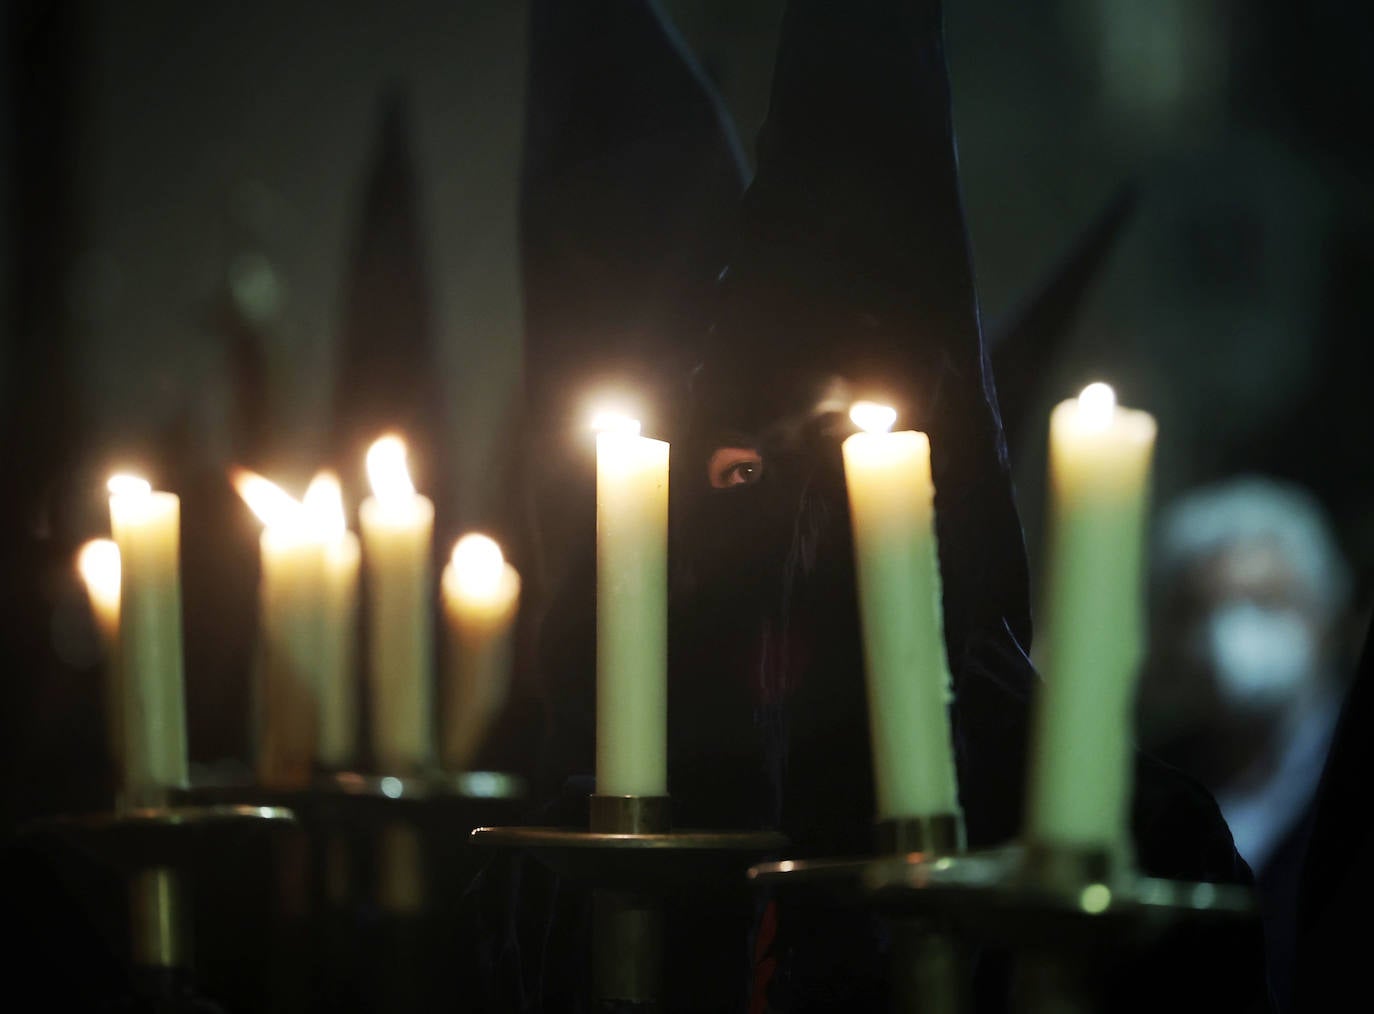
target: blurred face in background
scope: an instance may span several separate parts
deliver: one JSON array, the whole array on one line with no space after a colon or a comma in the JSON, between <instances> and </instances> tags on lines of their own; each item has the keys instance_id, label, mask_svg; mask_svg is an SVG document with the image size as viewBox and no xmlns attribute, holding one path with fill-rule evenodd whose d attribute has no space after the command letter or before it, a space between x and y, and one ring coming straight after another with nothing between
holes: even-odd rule
<instances>
[{"instance_id":1,"label":"blurred face in background","mask_svg":"<svg viewBox=\"0 0 1374 1014\"><path fill-rule=\"evenodd\" d=\"M1305 706L1320 695L1329 669L1327 659L1333 632L1328 603L1312 584L1308 572L1278 540L1259 537L1217 546L1186 560L1156 591L1152 610L1149 654L1142 680L1139 714L1142 747L1204 780L1213 789L1264 777L1274 749Z\"/></svg>"}]
</instances>

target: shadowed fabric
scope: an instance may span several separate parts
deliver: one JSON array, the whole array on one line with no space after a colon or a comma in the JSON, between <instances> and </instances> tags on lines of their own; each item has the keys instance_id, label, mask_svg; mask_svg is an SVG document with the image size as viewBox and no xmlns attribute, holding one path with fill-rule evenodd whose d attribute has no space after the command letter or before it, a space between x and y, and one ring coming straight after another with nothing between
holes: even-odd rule
<instances>
[{"instance_id":1,"label":"shadowed fabric","mask_svg":"<svg viewBox=\"0 0 1374 1014\"><path fill-rule=\"evenodd\" d=\"M531 6L529 79L520 196L520 229L525 321L525 372L530 449L527 474L535 495L539 577L556 584L567 570L570 556L586 551L593 532L589 426L593 396L607 392L633 394L632 409L644 414L645 434L667 436L672 387L688 365L682 337L700 331L711 286L724 262L730 223L746 179L743 153L713 89L653 0L586 0L580 3L536 2Z\"/></svg>"},{"instance_id":2,"label":"shadowed fabric","mask_svg":"<svg viewBox=\"0 0 1374 1014\"><path fill-rule=\"evenodd\" d=\"M608 391L635 396L630 409L644 412L645 433L666 437L673 422L671 393L689 362L683 339L704 330L712 287L723 264L735 208L745 185L744 157L715 92L653 0L593 0L576 4L541 0L531 5L529 74L520 193L520 232L525 321L525 404L522 475L531 524L528 545L519 548L525 585L520 623L522 644L551 645L557 665L522 665L517 702L508 718L514 723L531 722L520 700L557 698L575 717L560 722L551 777L553 790L568 770L588 770L565 761L589 743L591 712L583 694L564 685L571 678L585 691L594 679L594 656L586 639L594 624L594 442L589 426L594 398Z\"/></svg>"},{"instance_id":3,"label":"shadowed fabric","mask_svg":"<svg viewBox=\"0 0 1374 1014\"><path fill-rule=\"evenodd\" d=\"M1374 818L1369 805L1368 777L1374 766L1374 632L1371 627L1356 676L1344 704L1316 797L1316 810L1306 856L1298 903L1297 958L1293 1011L1336 1010L1349 1003L1348 997L1364 988L1365 938L1354 928L1364 924L1374 900Z\"/></svg>"},{"instance_id":4,"label":"shadowed fabric","mask_svg":"<svg viewBox=\"0 0 1374 1014\"><path fill-rule=\"evenodd\" d=\"M593 396L607 391L632 394L648 435L670 437L694 338L704 331L747 173L744 156L714 90L654 0L534 0L530 8L529 63L520 194L520 241L525 323L522 484L532 524L528 545L518 547L525 590L520 618L522 653L536 643L518 677L515 699L490 739L521 744L520 770L534 778L532 822L585 827L591 782L595 668L594 443L589 427ZM586 893L553 877L533 860L497 858L468 895L490 987L481 1009L496 1011L589 1009ZM748 972L740 944L739 980Z\"/></svg>"},{"instance_id":5,"label":"shadowed fabric","mask_svg":"<svg viewBox=\"0 0 1374 1014\"><path fill-rule=\"evenodd\" d=\"M675 317L664 333L675 349L636 366L645 373L686 360L671 406L684 423L651 433L672 435L669 690L669 784L678 826L779 828L793 840L787 858L870 854L874 805L863 665L840 442L850 429L842 414L854 397L879 397L899 407L901 425L931 435L947 645L955 692L952 716L961 800L973 846L1005 842L1020 831L1030 697L1038 679L1027 657L1030 634L1029 581L995 392L984 346L959 189L938 2L793 0L785 16L756 175L740 205L724 273L703 306ZM666 1010L849 1011L887 1009L886 930L867 910L756 896L754 911L673 908ZM594 562L588 545L560 586L540 633L542 674L548 681L554 735L550 779L592 772L595 696ZM1149 872L1232 882L1249 878L1214 803L1199 786L1148 761L1138 767L1133 823L1141 866ZM1187 941L1147 980L1128 964L1114 1010L1147 1009L1181 993L1232 1009L1263 1009L1262 943L1256 927L1242 939ZM522 961L545 997L576 995L586 971L586 910L566 894L553 903L537 943L526 934ZM725 489L708 482L708 460L718 448L742 448L762 461L757 481ZM588 783L571 782L540 822L583 824ZM986 1010L1005 1009L995 960L980 971ZM620 286L632 307L640 293Z\"/></svg>"},{"instance_id":6,"label":"shadowed fabric","mask_svg":"<svg viewBox=\"0 0 1374 1014\"><path fill-rule=\"evenodd\" d=\"M740 228L690 391L690 427L674 454L675 579L670 728L677 730L669 784L695 818L753 819L790 835L795 856L871 854L874 807L864 685L846 497L838 445L850 429L841 414L855 398L877 398L898 407L900 427L926 431L931 439L946 639L955 695L951 711L961 799L971 846L1010 840L1021 828L1030 696L1039 680L1027 657L1030 640L1029 581L997 400L982 332L960 193L939 2L860 0L843 5L793 0L785 16L756 175L743 202ZM876 1009L886 1003L885 932L867 914L809 907L780 897L768 1005L778 1011ZM1140 867L1157 875L1249 882L1215 804L1199 785L1144 759L1138 765L1132 821ZM1268 1002L1258 925L1221 939L1186 931L1138 964L1127 962L1113 991L1114 1009L1145 1009L1168 998L1211 998L1237 1009L1264 1009ZM721 446L750 447L763 461L758 482L733 489L708 488L705 461ZM1098 239L1106 244L1115 228L1110 214ZM998 975L990 960L981 978Z\"/></svg>"},{"instance_id":7,"label":"shadowed fabric","mask_svg":"<svg viewBox=\"0 0 1374 1014\"><path fill-rule=\"evenodd\" d=\"M725 499L776 502L784 515L801 508L824 516L831 547L816 566L831 569L820 596L839 607L826 613L853 616L843 477L837 456L842 431L825 433L817 398L838 383L848 397L877 397L898 406L901 426L929 433L933 466L948 651L957 693L982 694L981 683L994 682L1016 697L1028 694L1034 675L1022 649L1030 640L1029 586L997 404L983 345L958 182L939 4L864 1L850 5L792 2L783 24L768 118L759 137L759 168L744 202L741 229L719 296L718 313L692 388L691 470L704 449L731 435L760 446L765 460L765 479L743 496L713 491L692 497L695 476L674 477L687 516L730 512ZM782 579L776 562L801 549L792 538L806 526L762 525L745 520L756 508L740 504L738 523L718 518L708 527L736 532L738 549L714 544L705 556L742 561L737 571L761 569ZM1019 823L1020 787L1002 766L986 773L997 804L969 812L969 830L976 842L1013 835ZM856 656L832 660L825 677L833 683L839 668L852 685L844 696L855 725L843 732L867 753L861 670ZM1001 758L1024 740L1017 715L989 709ZM980 770L986 751L973 749L958 712L963 783ZM854 629L834 633L827 640L853 651ZM816 703L831 714L839 700L825 692ZM771 566L743 567L743 560L766 555ZM735 575L719 574L713 584L733 584ZM833 650L817 643L794 651Z\"/></svg>"}]
</instances>

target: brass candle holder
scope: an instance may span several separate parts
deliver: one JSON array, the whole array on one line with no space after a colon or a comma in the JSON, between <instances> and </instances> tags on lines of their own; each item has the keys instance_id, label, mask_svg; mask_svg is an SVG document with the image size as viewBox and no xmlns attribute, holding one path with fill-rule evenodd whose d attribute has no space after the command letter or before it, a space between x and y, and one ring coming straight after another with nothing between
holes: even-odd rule
<instances>
[{"instance_id":1,"label":"brass candle holder","mask_svg":"<svg viewBox=\"0 0 1374 1014\"><path fill-rule=\"evenodd\" d=\"M171 805L85 814L63 815L35 820L20 830L24 837L61 843L124 878L128 903L128 959L135 988L152 999L187 989L193 966L193 942L189 878L209 853L234 845L236 836L294 829L298 824L292 811L283 807L217 804L209 805Z\"/></svg>"},{"instance_id":2,"label":"brass candle holder","mask_svg":"<svg viewBox=\"0 0 1374 1014\"><path fill-rule=\"evenodd\" d=\"M965 854L965 832L961 814L950 813L880 820L873 826L876 855L867 857L785 861L756 865L747 872L750 880L759 886L804 896L809 893L847 904L868 905L866 881L873 869L907 861L950 862ZM894 1010L925 1014L956 1014L964 1007L968 964L962 941L938 910L887 913L891 936L890 963Z\"/></svg>"},{"instance_id":3,"label":"brass candle holder","mask_svg":"<svg viewBox=\"0 0 1374 1014\"><path fill-rule=\"evenodd\" d=\"M331 1008L354 1004L364 994L375 1011L428 1009L438 1004L452 956L441 949L457 930L457 900L477 869L477 857L464 851L473 825L513 816L527 792L522 778L503 772L425 770L394 774L356 771L320 771L302 785L274 786L257 782L201 783L186 792L187 798L205 802L287 806L297 814L305 831L298 854L283 866L278 905L289 925L278 948L291 951L273 988L276 995L316 1001Z\"/></svg>"},{"instance_id":4,"label":"brass candle holder","mask_svg":"<svg viewBox=\"0 0 1374 1014\"><path fill-rule=\"evenodd\" d=\"M1004 847L947 855L917 851L866 860L813 863L771 863L750 869L752 880L781 889L843 890L895 923L913 920L936 926L960 941L994 945L1008 949L1018 961L1012 1008L1022 1014L1087 1014L1101 1009L1096 974L1130 948L1143 946L1183 922L1224 922L1255 917L1254 892L1238 885L1185 882L1142 876L1109 852L1015 843ZM905 973L898 968L893 982L899 1009L942 1010L942 988L910 965Z\"/></svg>"},{"instance_id":5,"label":"brass candle holder","mask_svg":"<svg viewBox=\"0 0 1374 1014\"><path fill-rule=\"evenodd\" d=\"M787 847L787 837L771 831L672 830L670 797L592 795L588 830L554 827L480 827L472 831L472 843L485 847L527 850L554 873L592 890L594 938L592 944L593 1000L601 1005L654 1010L663 1002L664 964L663 945L669 898L704 889L720 890L737 884L751 861Z\"/></svg>"}]
</instances>

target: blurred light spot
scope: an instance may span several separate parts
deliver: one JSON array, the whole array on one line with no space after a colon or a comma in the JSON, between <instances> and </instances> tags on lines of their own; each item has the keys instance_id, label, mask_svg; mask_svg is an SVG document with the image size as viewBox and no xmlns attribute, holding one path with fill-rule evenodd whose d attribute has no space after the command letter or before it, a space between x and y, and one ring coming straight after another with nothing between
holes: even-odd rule
<instances>
[{"instance_id":1,"label":"blurred light spot","mask_svg":"<svg viewBox=\"0 0 1374 1014\"><path fill-rule=\"evenodd\" d=\"M1080 905L1083 911L1092 914L1099 914L1105 911L1110 905L1112 898L1111 890L1105 884L1098 883L1089 885L1083 889L1080 895Z\"/></svg>"},{"instance_id":2,"label":"blurred light spot","mask_svg":"<svg viewBox=\"0 0 1374 1014\"><path fill-rule=\"evenodd\" d=\"M257 323L266 323L278 317L284 302L284 287L277 272L265 256L255 253L246 253L235 257L230 263L228 271L228 284L235 303L244 316Z\"/></svg>"}]
</instances>

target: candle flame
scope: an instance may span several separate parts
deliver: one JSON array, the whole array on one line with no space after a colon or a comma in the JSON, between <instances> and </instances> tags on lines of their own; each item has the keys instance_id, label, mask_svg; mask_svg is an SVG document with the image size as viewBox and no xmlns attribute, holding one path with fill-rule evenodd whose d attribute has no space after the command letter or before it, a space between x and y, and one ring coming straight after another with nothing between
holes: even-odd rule
<instances>
[{"instance_id":1,"label":"candle flame","mask_svg":"<svg viewBox=\"0 0 1374 1014\"><path fill-rule=\"evenodd\" d=\"M117 496L146 496L151 494L152 486L148 481L140 477L128 474L115 474L107 482L107 489L110 494Z\"/></svg>"},{"instance_id":2,"label":"candle flame","mask_svg":"<svg viewBox=\"0 0 1374 1014\"><path fill-rule=\"evenodd\" d=\"M594 415L591 426L594 431L622 433L633 436L641 435L641 423L637 420L615 412L599 412Z\"/></svg>"},{"instance_id":3,"label":"candle flame","mask_svg":"<svg viewBox=\"0 0 1374 1014\"><path fill-rule=\"evenodd\" d=\"M489 598L495 595L500 587L505 567L505 560L499 545L493 539L481 534L472 533L462 536L455 544L450 558L456 584L469 596L475 598Z\"/></svg>"},{"instance_id":4,"label":"candle flame","mask_svg":"<svg viewBox=\"0 0 1374 1014\"><path fill-rule=\"evenodd\" d=\"M1078 408L1077 413L1080 424L1085 428L1091 430L1102 430L1107 428L1110 424L1116 408L1116 396L1112 387L1106 383L1094 382L1085 387L1078 397Z\"/></svg>"},{"instance_id":5,"label":"candle flame","mask_svg":"<svg viewBox=\"0 0 1374 1014\"><path fill-rule=\"evenodd\" d=\"M93 600L118 603L120 594L121 574L121 557L116 543L109 539L97 538L89 541L81 547L77 557L77 568Z\"/></svg>"},{"instance_id":6,"label":"candle flame","mask_svg":"<svg viewBox=\"0 0 1374 1014\"><path fill-rule=\"evenodd\" d=\"M341 538L347 530L347 525L340 482L335 474L329 471L322 471L313 478L302 500L305 521L312 535L327 540L335 540Z\"/></svg>"},{"instance_id":7,"label":"candle flame","mask_svg":"<svg viewBox=\"0 0 1374 1014\"><path fill-rule=\"evenodd\" d=\"M407 447L399 436L388 434L374 441L366 454L366 466L373 494L380 501L387 503L403 502L416 494L416 490L407 468Z\"/></svg>"},{"instance_id":8,"label":"candle flame","mask_svg":"<svg viewBox=\"0 0 1374 1014\"><path fill-rule=\"evenodd\" d=\"M890 431L897 418L896 410L890 406L866 401L858 401L851 406L849 415L852 422L862 430L869 433L885 433Z\"/></svg>"},{"instance_id":9,"label":"candle flame","mask_svg":"<svg viewBox=\"0 0 1374 1014\"><path fill-rule=\"evenodd\" d=\"M262 476L245 469L233 469L232 482L240 496L256 516L269 528L281 528L301 525L303 518L303 506L276 484Z\"/></svg>"}]
</instances>

